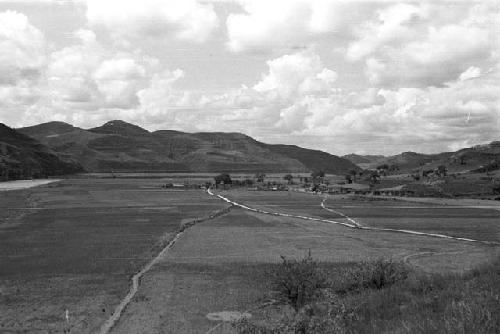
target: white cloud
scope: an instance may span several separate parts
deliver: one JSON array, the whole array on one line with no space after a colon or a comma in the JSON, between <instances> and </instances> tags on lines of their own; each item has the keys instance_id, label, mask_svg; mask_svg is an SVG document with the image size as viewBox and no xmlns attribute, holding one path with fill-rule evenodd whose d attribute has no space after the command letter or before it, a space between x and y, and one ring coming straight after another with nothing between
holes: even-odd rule
<instances>
[{"instance_id":1,"label":"white cloud","mask_svg":"<svg viewBox=\"0 0 500 334\"><path fill-rule=\"evenodd\" d=\"M50 56L50 61L47 71L47 75L50 95L55 103L90 103L98 100L95 82L92 77L92 73L99 65L102 60L105 56L106 52L96 41L94 32L87 30L80 30L75 32L75 36L81 41L78 43L53 52Z\"/></svg>"},{"instance_id":2,"label":"white cloud","mask_svg":"<svg viewBox=\"0 0 500 334\"><path fill-rule=\"evenodd\" d=\"M461 81L463 81L476 78L480 76L481 74L481 69L477 67L472 66L467 69L467 70L460 74L459 79Z\"/></svg>"},{"instance_id":3,"label":"white cloud","mask_svg":"<svg viewBox=\"0 0 500 334\"><path fill-rule=\"evenodd\" d=\"M364 23L358 30L357 34L359 39L351 43L348 48L346 55L349 60L355 61L372 54L375 50L388 44L403 39L413 38L416 32L412 28L412 23L423 18L427 15L427 8L406 4L397 4L392 6L382 9L377 12L377 20Z\"/></svg>"},{"instance_id":4,"label":"white cloud","mask_svg":"<svg viewBox=\"0 0 500 334\"><path fill-rule=\"evenodd\" d=\"M346 56L351 61L364 60L367 76L372 84L388 87L406 86L411 87L442 86L445 82L455 79L468 68L476 64L491 62L494 54L498 50L499 8L486 3L470 8L460 6L454 15L453 21L447 17L446 7L439 4L393 5L378 11L377 19L364 24L357 34L357 40L350 43ZM490 10L487 14L485 7Z\"/></svg>"},{"instance_id":5,"label":"white cloud","mask_svg":"<svg viewBox=\"0 0 500 334\"><path fill-rule=\"evenodd\" d=\"M18 82L24 80L36 80L40 75L46 61L45 50L45 40L43 34L36 28L29 23L27 17L23 14L12 11L0 12L0 84L14 85Z\"/></svg>"},{"instance_id":6,"label":"white cloud","mask_svg":"<svg viewBox=\"0 0 500 334\"><path fill-rule=\"evenodd\" d=\"M139 103L136 94L140 87L146 74L145 68L141 65L137 63L135 59L127 57L122 57L118 56L111 59L105 60L98 67L93 74L99 92L103 94L106 104L113 107L129 109Z\"/></svg>"},{"instance_id":7,"label":"white cloud","mask_svg":"<svg viewBox=\"0 0 500 334\"><path fill-rule=\"evenodd\" d=\"M23 106L32 104L40 98L41 93L40 82L43 77L44 68L47 60L45 52L46 46L46 42L42 32L30 24L27 17L23 14L13 11L0 12L0 114L3 120L7 122L12 119L16 119L19 113L18 109L23 108Z\"/></svg>"},{"instance_id":8,"label":"white cloud","mask_svg":"<svg viewBox=\"0 0 500 334\"><path fill-rule=\"evenodd\" d=\"M243 9L243 13L231 13L228 17L226 23L229 38L228 45L231 51L238 52L252 50L265 50L285 46L294 46L301 43L310 43L312 35L325 33L334 31L340 28L342 24L349 16L353 15L349 10L342 10L346 4L324 0L278 0L272 1L255 0L251 1L238 1Z\"/></svg>"},{"instance_id":9,"label":"white cloud","mask_svg":"<svg viewBox=\"0 0 500 334\"><path fill-rule=\"evenodd\" d=\"M111 32L115 36L127 39L169 36L173 36L178 39L199 42L207 40L218 26L219 22L212 4L204 3L194 0L171 0L167 1L157 0L146 0L142 1L128 0L87 0L87 18L91 27L103 27Z\"/></svg>"},{"instance_id":10,"label":"white cloud","mask_svg":"<svg viewBox=\"0 0 500 334\"><path fill-rule=\"evenodd\" d=\"M298 93L303 95L319 93L327 93L333 89L332 84L337 80L337 74L333 71L323 67L322 63L318 55L308 51L287 55L278 58L267 62L269 68L269 72L263 76L261 81L254 85L253 89L264 94L272 94L285 99L292 97Z\"/></svg>"}]
</instances>

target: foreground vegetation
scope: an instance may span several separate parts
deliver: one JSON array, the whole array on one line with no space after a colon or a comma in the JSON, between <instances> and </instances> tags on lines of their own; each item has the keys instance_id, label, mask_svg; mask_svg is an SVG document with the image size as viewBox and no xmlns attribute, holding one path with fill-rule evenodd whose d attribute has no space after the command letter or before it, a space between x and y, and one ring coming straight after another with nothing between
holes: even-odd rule
<instances>
[{"instance_id":1,"label":"foreground vegetation","mask_svg":"<svg viewBox=\"0 0 500 334\"><path fill-rule=\"evenodd\" d=\"M317 262L310 255L300 260L291 260L284 258L281 264L268 271L272 283L269 287L269 301L262 309L262 313L253 319L243 319L233 324L239 333L249 334L314 333L500 333L500 259L464 274L432 275L426 274L410 267L404 263L384 260L367 263L350 264L342 267Z\"/></svg>"}]
</instances>

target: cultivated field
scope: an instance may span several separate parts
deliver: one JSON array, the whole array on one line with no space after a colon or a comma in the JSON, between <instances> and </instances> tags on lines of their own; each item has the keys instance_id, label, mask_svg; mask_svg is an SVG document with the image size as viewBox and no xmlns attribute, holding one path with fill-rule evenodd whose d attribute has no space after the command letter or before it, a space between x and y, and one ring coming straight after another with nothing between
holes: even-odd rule
<instances>
[{"instance_id":1,"label":"cultivated field","mask_svg":"<svg viewBox=\"0 0 500 334\"><path fill-rule=\"evenodd\" d=\"M36 188L4 192L0 196L0 332L19 332L54 333L70 327L72 333L95 333L128 290L130 276L159 252L160 248L179 227L181 222L206 215L226 205L200 191L170 191L158 188L158 180L88 179L84 180L67 180ZM65 318L66 309L69 315L69 325Z\"/></svg>"},{"instance_id":2,"label":"cultivated field","mask_svg":"<svg viewBox=\"0 0 500 334\"><path fill-rule=\"evenodd\" d=\"M168 190L158 187L170 179L116 178L65 180L36 188L6 192L0 197L0 332L24 331L42 333L62 332L66 328L72 333L96 333L130 289L130 277L154 257L179 228L180 224L209 214L228 206L225 202L200 190ZM168 252L143 276L137 292L110 333L232 333L231 325L214 319L224 315L223 311L247 312L256 316L259 312L254 308L263 303L268 289L268 270L284 256L291 258L302 257L310 251L314 258L327 262L332 267L381 258L403 260L426 272L463 272L500 255L499 246L390 232L354 229L331 223L264 214L233 207L230 213L195 225L187 229ZM347 215L363 225L418 230L494 241L498 241L498 210L459 207L388 200L367 201L332 196L325 201L326 207ZM313 217L349 223L348 218L320 207L324 197L304 193L231 190L219 193L237 202L268 211ZM68 309L69 323L65 318Z\"/></svg>"},{"instance_id":3,"label":"cultivated field","mask_svg":"<svg viewBox=\"0 0 500 334\"><path fill-rule=\"evenodd\" d=\"M234 208L229 215L194 226L185 233L176 245L145 278L137 295L112 333L233 333L230 325L208 319L212 314L227 311L258 313L254 308L264 302L268 281L267 271L272 263L280 262L280 256L297 258L302 257L310 251L315 258L340 266L355 262L385 258L402 259L428 272L460 272L492 259L498 252L498 248L478 244L386 232L364 231L327 223L255 213L239 208ZM310 214L321 214L312 207L312 199L319 208L318 197L301 194L292 194L290 198L296 198L295 208L290 204L286 208L279 205L279 209L288 212L295 211ZM255 194L237 194L248 201L250 197L263 198L273 203L266 209L277 209L276 204L290 195L275 192ZM228 196L236 192L228 191Z\"/></svg>"},{"instance_id":4,"label":"cultivated field","mask_svg":"<svg viewBox=\"0 0 500 334\"><path fill-rule=\"evenodd\" d=\"M376 227L413 230L420 232L436 233L459 237L490 241L500 242L500 203L489 202L488 208L482 208L477 204L473 206L448 205L437 203L422 203L380 198L373 199L360 197L338 196L327 196L324 203L326 207L346 215L362 225ZM223 194L237 202L254 207L262 208L268 211L286 212L348 222L343 216L324 209L320 205L324 197L295 192L266 192L244 191L230 191ZM495 208L491 203L498 205Z\"/></svg>"}]
</instances>

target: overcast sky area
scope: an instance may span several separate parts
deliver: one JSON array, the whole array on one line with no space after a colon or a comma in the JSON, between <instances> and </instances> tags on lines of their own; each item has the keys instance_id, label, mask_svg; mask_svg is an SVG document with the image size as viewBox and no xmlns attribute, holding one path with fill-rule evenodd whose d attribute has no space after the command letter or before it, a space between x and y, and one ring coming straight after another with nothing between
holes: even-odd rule
<instances>
[{"instance_id":1,"label":"overcast sky area","mask_svg":"<svg viewBox=\"0 0 500 334\"><path fill-rule=\"evenodd\" d=\"M242 132L264 142L294 144L340 155L350 153L373 154L395 154L406 150L428 153L452 150L500 139L500 1L373 2L308 0L224 1L166 0L0 1L0 121L14 128L56 120L87 128L119 118L150 130L171 129L191 132L202 131Z\"/></svg>"}]
</instances>

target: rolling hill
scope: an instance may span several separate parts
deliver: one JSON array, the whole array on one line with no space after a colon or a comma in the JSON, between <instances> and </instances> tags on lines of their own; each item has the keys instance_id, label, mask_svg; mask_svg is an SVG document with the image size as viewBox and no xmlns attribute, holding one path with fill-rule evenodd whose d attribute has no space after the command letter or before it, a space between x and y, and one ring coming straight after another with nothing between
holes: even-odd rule
<instances>
[{"instance_id":1,"label":"rolling hill","mask_svg":"<svg viewBox=\"0 0 500 334\"><path fill-rule=\"evenodd\" d=\"M93 172L126 171L145 172L155 171L174 172L307 172L321 170L333 174L343 174L352 169L359 170L357 166L345 159L324 152L302 148L291 145L272 145L263 143L241 133L225 133L215 132L187 133L170 130L162 130L151 132L135 125L118 120L114 120L92 129L82 129L62 122L51 122L18 129L22 133L32 137L46 145L63 157L75 159L87 170Z\"/></svg>"},{"instance_id":2,"label":"rolling hill","mask_svg":"<svg viewBox=\"0 0 500 334\"><path fill-rule=\"evenodd\" d=\"M36 177L42 177L60 175L82 172L83 168L79 164L74 161L66 160L59 156L53 151L36 140L13 129L1 123L0 124L0 180L5 180Z\"/></svg>"},{"instance_id":3,"label":"rolling hill","mask_svg":"<svg viewBox=\"0 0 500 334\"><path fill-rule=\"evenodd\" d=\"M402 173L407 173L421 169L426 170L435 169L440 165L445 165L449 172L462 172L473 171L494 161L500 162L500 141L495 141L488 144L475 146L468 148L464 148L454 152L446 152L434 154L426 154L411 152L404 152L400 154L387 157L381 156L366 156L353 154L342 156L364 169L374 169L378 166L385 164L389 166L394 165L398 167L398 171Z\"/></svg>"},{"instance_id":4,"label":"rolling hill","mask_svg":"<svg viewBox=\"0 0 500 334\"><path fill-rule=\"evenodd\" d=\"M376 165L379 161L383 161L386 157L382 155L364 155L352 154L348 154L341 157L348 160L355 164L364 169L373 165Z\"/></svg>"}]
</instances>

